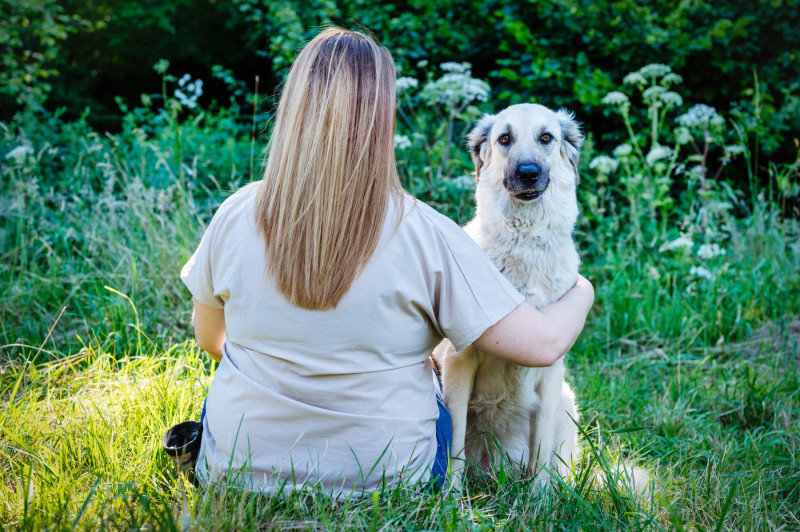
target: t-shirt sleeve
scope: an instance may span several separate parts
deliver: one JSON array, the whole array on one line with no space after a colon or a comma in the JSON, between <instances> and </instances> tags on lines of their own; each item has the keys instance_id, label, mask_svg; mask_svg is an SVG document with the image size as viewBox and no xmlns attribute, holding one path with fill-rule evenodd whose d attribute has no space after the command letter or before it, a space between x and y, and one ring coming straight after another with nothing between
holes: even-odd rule
<instances>
[{"instance_id":1,"label":"t-shirt sleeve","mask_svg":"<svg viewBox=\"0 0 800 532\"><path fill-rule=\"evenodd\" d=\"M215 292L213 282L213 255L219 229L223 222L224 209L220 208L213 218L205 232L195 252L181 270L181 279L197 301L206 306L217 309L222 309L225 301L221 295Z\"/></svg>"},{"instance_id":2,"label":"t-shirt sleeve","mask_svg":"<svg viewBox=\"0 0 800 532\"><path fill-rule=\"evenodd\" d=\"M424 213L436 227L439 238L435 244L439 248L437 253L441 260L441 270L436 272L433 286L434 312L441 332L453 343L457 350L465 349L488 329L520 305L525 299L499 271L479 246L456 224L449 219L425 209Z\"/></svg>"}]
</instances>

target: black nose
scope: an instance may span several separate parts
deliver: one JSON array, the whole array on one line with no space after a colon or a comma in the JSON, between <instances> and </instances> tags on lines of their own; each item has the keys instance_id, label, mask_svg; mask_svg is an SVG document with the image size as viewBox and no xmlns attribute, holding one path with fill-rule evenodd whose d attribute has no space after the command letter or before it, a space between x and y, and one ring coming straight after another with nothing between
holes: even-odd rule
<instances>
[{"instance_id":1,"label":"black nose","mask_svg":"<svg viewBox=\"0 0 800 532\"><path fill-rule=\"evenodd\" d=\"M522 182L526 184L533 184L539 179L540 173L540 169L538 165L534 163L526 163L520 164L517 168L517 178Z\"/></svg>"}]
</instances>

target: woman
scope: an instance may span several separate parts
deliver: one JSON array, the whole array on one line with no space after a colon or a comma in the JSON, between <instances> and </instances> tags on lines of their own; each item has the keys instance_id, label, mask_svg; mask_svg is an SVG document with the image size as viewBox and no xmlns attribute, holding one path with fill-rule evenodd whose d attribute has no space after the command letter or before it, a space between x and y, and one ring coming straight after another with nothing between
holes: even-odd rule
<instances>
[{"instance_id":1,"label":"woman","mask_svg":"<svg viewBox=\"0 0 800 532\"><path fill-rule=\"evenodd\" d=\"M306 45L291 68L278 106L263 180L246 186L222 203L195 253L181 273L194 298L193 323L198 344L220 363L207 399L197 474L210 481L236 477L250 488L270 492L320 482L335 495L358 494L398 480L429 481L437 451L436 425L439 411L428 355L444 336L461 349L473 343L481 349L525 366L549 366L574 344L593 300L592 286L582 277L560 301L540 311L528 305L465 233L454 223L403 192L396 173L394 154L395 69L389 52L364 35L330 27ZM446 460L440 440L439 465Z\"/></svg>"}]
</instances>

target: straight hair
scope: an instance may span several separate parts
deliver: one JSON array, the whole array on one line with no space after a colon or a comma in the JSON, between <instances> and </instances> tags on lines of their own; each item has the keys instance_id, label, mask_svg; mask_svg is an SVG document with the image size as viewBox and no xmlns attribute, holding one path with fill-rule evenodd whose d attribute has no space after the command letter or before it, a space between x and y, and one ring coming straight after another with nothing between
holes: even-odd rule
<instances>
[{"instance_id":1,"label":"straight hair","mask_svg":"<svg viewBox=\"0 0 800 532\"><path fill-rule=\"evenodd\" d=\"M368 36L339 28L327 28L306 45L291 67L282 92L268 148L268 156L256 208L256 223L265 238L268 274L275 277L279 291L294 305L313 310L325 310L336 306L374 253L385 221L390 200L400 202L402 194L394 153L395 103L395 67L390 53Z\"/></svg>"}]
</instances>

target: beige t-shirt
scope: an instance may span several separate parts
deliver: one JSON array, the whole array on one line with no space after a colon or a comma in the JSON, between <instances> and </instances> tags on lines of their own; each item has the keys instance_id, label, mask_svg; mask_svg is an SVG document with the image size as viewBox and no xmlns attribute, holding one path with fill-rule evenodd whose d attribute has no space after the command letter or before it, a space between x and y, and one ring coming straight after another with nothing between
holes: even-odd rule
<instances>
[{"instance_id":1,"label":"beige t-shirt","mask_svg":"<svg viewBox=\"0 0 800 532\"><path fill-rule=\"evenodd\" d=\"M479 247L455 223L409 195L404 196L402 220L396 230L392 206L375 253L334 310L314 311L293 306L277 289L274 280L267 275L263 236L256 229L254 209L258 186L256 182L238 191L220 206L194 254L180 275L196 300L209 307L224 308L227 333L221 361L207 399L203 438L196 472L210 481L232 476L253 489L269 492L320 482L335 495L346 496L403 478L427 481L436 450L435 425L438 414L428 355L444 336L461 350L521 303L524 299L491 263Z\"/></svg>"}]
</instances>

